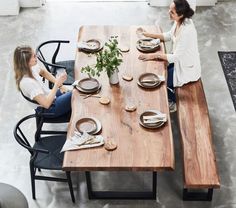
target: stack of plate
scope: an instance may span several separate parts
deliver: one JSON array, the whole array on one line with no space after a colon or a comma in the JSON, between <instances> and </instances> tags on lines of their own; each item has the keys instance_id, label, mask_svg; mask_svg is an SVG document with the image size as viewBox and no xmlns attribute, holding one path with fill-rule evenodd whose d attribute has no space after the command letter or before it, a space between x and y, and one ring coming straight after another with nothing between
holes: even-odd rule
<instances>
[{"instance_id":1,"label":"stack of plate","mask_svg":"<svg viewBox=\"0 0 236 208\"><path fill-rule=\"evenodd\" d=\"M92 117L88 117L86 118L82 118L77 121L75 127L76 125L76 129L81 133L86 132L89 134L96 134L100 131L102 127L101 122L97 119Z\"/></svg>"},{"instance_id":2,"label":"stack of plate","mask_svg":"<svg viewBox=\"0 0 236 208\"><path fill-rule=\"evenodd\" d=\"M154 110L150 110L143 112L140 116L139 121L140 125L144 126L143 127L151 129L155 129L161 127L167 120L166 114L161 113L160 111Z\"/></svg>"},{"instance_id":3,"label":"stack of plate","mask_svg":"<svg viewBox=\"0 0 236 208\"><path fill-rule=\"evenodd\" d=\"M86 78L79 80L77 85L76 86L76 87L80 92L88 94L95 93L99 91L101 87L101 84L99 83L97 79L91 78Z\"/></svg>"},{"instance_id":4,"label":"stack of plate","mask_svg":"<svg viewBox=\"0 0 236 208\"><path fill-rule=\"evenodd\" d=\"M86 41L79 42L78 45L79 50L86 52L87 52L91 53L100 51L103 47L103 44L101 43L102 42L96 39L90 39Z\"/></svg>"},{"instance_id":5,"label":"stack of plate","mask_svg":"<svg viewBox=\"0 0 236 208\"><path fill-rule=\"evenodd\" d=\"M145 74L141 74L138 79L137 84L142 87L145 88L155 88L161 84L161 80L159 79L158 75L157 75L153 73L143 73Z\"/></svg>"},{"instance_id":6,"label":"stack of plate","mask_svg":"<svg viewBox=\"0 0 236 208\"><path fill-rule=\"evenodd\" d=\"M156 41L160 39L144 38L146 39L139 39L137 42L136 46L139 51L144 52L153 52L157 51L160 46L160 41Z\"/></svg>"}]
</instances>

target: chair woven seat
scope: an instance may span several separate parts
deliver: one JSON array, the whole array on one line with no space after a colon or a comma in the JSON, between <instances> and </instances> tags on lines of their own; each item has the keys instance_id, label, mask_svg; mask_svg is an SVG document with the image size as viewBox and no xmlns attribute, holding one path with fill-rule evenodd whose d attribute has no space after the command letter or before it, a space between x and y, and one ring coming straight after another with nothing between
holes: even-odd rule
<instances>
[{"instance_id":1,"label":"chair woven seat","mask_svg":"<svg viewBox=\"0 0 236 208\"><path fill-rule=\"evenodd\" d=\"M34 144L33 148L49 150L48 151L51 153L47 154L39 152L35 161L34 162L34 166L37 168L39 168L51 170L61 170L63 161L64 153L60 153L61 149L64 144L66 140L66 135L60 135L56 136L50 136L41 138L39 141Z\"/></svg>"}]
</instances>

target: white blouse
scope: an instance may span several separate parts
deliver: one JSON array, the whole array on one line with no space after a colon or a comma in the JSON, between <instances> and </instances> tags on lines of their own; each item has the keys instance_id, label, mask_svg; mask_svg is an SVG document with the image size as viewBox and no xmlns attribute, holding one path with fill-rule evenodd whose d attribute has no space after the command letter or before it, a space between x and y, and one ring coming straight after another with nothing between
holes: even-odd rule
<instances>
[{"instance_id":1,"label":"white blouse","mask_svg":"<svg viewBox=\"0 0 236 208\"><path fill-rule=\"evenodd\" d=\"M20 82L20 88L22 92L24 95L32 100L38 95L42 94L43 95L48 95L50 91L50 90L46 84L42 80L42 76L41 78L39 74L40 72L40 67L38 64L32 67L32 72L34 79L26 75L24 76ZM33 106L36 107L36 105Z\"/></svg>"},{"instance_id":2,"label":"white blouse","mask_svg":"<svg viewBox=\"0 0 236 208\"><path fill-rule=\"evenodd\" d=\"M169 32L163 33L164 41L172 41L172 53L167 54L167 61L170 63L174 63L174 70L173 79L174 87L182 86L187 83L192 81L196 81L200 78L201 74L201 70L200 59L198 50L197 33L194 25L192 19L185 19L184 23L180 26L179 30L176 35L176 37L174 33L176 28L176 21Z\"/></svg>"}]
</instances>

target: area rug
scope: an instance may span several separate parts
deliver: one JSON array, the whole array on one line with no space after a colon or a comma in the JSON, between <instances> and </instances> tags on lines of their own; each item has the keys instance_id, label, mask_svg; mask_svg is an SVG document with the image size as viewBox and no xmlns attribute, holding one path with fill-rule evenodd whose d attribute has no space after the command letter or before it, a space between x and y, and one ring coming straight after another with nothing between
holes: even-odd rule
<instances>
[{"instance_id":1,"label":"area rug","mask_svg":"<svg viewBox=\"0 0 236 208\"><path fill-rule=\"evenodd\" d=\"M218 53L221 63L225 76L228 86L233 102L235 110L236 112L236 51L227 52L219 51L218 52Z\"/></svg>"}]
</instances>

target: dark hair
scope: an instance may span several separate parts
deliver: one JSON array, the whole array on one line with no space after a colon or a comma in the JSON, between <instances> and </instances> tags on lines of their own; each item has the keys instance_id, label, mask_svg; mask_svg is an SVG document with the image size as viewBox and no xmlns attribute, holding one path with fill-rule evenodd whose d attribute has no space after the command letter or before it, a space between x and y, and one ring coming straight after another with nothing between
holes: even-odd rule
<instances>
[{"instance_id":1,"label":"dark hair","mask_svg":"<svg viewBox=\"0 0 236 208\"><path fill-rule=\"evenodd\" d=\"M29 77L33 78L33 77L29 64L29 62L33 53L33 51L31 47L29 46L20 46L16 48L14 52L14 56L13 60L14 64L15 77L17 88L20 90L19 86L22 79L24 75L28 75Z\"/></svg>"},{"instance_id":2,"label":"dark hair","mask_svg":"<svg viewBox=\"0 0 236 208\"><path fill-rule=\"evenodd\" d=\"M179 16L183 15L183 16L180 20L181 25L184 22L185 18L190 18L194 15L194 11L193 10L190 6L187 0L173 0L173 1L175 5L176 12L178 15Z\"/></svg>"}]
</instances>

